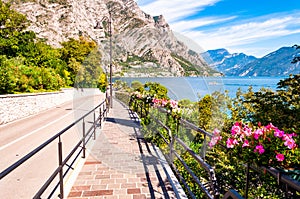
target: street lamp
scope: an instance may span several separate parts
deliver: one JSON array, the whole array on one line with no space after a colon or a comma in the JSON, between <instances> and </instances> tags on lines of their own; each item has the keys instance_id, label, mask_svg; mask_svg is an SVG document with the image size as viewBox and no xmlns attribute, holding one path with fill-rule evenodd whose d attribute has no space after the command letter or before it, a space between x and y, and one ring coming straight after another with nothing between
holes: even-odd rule
<instances>
[{"instance_id":1,"label":"street lamp","mask_svg":"<svg viewBox=\"0 0 300 199\"><path fill-rule=\"evenodd\" d=\"M109 81L110 89L110 98L109 104L110 102L110 108L114 107L113 106L112 93L112 30L111 13L109 10L109 17L105 16L104 16L100 22L98 20L96 26L95 25L94 29L102 29L102 23L104 22L108 22L108 35L110 39L109 44L110 42L110 48L109 55L110 59L109 61L110 77L110 83Z\"/></svg>"}]
</instances>

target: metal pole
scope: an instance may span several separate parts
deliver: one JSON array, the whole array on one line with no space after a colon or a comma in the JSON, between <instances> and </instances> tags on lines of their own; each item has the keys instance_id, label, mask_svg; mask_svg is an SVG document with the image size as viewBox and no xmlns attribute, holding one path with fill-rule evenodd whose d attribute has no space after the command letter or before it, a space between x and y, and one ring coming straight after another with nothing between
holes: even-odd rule
<instances>
[{"instance_id":1,"label":"metal pole","mask_svg":"<svg viewBox=\"0 0 300 199\"><path fill-rule=\"evenodd\" d=\"M94 127L93 132L94 136L94 140L96 140L96 124L97 126L96 119L96 114L94 109L93 116L94 121L93 125Z\"/></svg>"},{"instance_id":2,"label":"metal pole","mask_svg":"<svg viewBox=\"0 0 300 199\"><path fill-rule=\"evenodd\" d=\"M85 129L85 120L83 117L82 123L83 121L82 125L83 135L83 139L82 137L83 143L82 141L83 147L82 146L83 149L83 153L82 158L85 158L86 156L86 145L85 141L86 143L85 138L86 138Z\"/></svg>"},{"instance_id":3,"label":"metal pole","mask_svg":"<svg viewBox=\"0 0 300 199\"><path fill-rule=\"evenodd\" d=\"M111 22L112 24L111 17L111 11L109 11L109 29L110 45L110 108L114 107L113 106L112 93L113 93L112 90L112 28L111 24L112 26Z\"/></svg>"},{"instance_id":4,"label":"metal pole","mask_svg":"<svg viewBox=\"0 0 300 199\"><path fill-rule=\"evenodd\" d=\"M99 108L99 119L100 117L99 124L100 129L102 126L102 114L101 105Z\"/></svg>"},{"instance_id":5,"label":"metal pole","mask_svg":"<svg viewBox=\"0 0 300 199\"><path fill-rule=\"evenodd\" d=\"M58 150L59 162L60 171L59 172L59 179L60 189L60 193L59 198L63 199L64 198L64 194L63 179L63 172L62 157L62 146L61 137L59 136Z\"/></svg>"}]
</instances>

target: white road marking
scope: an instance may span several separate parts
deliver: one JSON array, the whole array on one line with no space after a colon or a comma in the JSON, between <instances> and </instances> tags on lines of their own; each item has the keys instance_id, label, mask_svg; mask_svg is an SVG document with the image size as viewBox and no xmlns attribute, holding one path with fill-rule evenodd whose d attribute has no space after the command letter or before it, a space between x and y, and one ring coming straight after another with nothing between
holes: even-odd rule
<instances>
[{"instance_id":1,"label":"white road marking","mask_svg":"<svg viewBox=\"0 0 300 199\"><path fill-rule=\"evenodd\" d=\"M63 118L69 115L74 113L74 111L71 112L67 114L62 117L59 118L49 123L48 124L41 127L32 131L29 133L5 145L0 147L0 151L10 146L31 135L32 135L37 132L44 128L49 126L57 122Z\"/></svg>"},{"instance_id":2,"label":"white road marking","mask_svg":"<svg viewBox=\"0 0 300 199\"><path fill-rule=\"evenodd\" d=\"M73 111L69 113L51 122L46 125L34 130L34 131L31 132L21 137L20 137L17 139L5 145L0 147L0 151L12 145L29 136L32 135L42 129L51 125L65 117L71 114L74 114L75 111ZM77 107L77 109L83 106L84 106L84 103L85 105L88 101L85 102L81 104L81 105Z\"/></svg>"}]
</instances>

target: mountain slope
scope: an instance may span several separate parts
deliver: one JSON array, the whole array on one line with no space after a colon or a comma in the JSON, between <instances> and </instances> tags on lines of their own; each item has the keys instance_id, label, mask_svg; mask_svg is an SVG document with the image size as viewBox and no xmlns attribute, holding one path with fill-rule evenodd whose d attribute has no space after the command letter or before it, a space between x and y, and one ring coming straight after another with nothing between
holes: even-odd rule
<instances>
[{"instance_id":1,"label":"mountain slope","mask_svg":"<svg viewBox=\"0 0 300 199\"><path fill-rule=\"evenodd\" d=\"M238 72L241 76L283 76L291 74L296 74L300 73L300 68L299 63L295 64L291 63L293 59L296 55L300 53L300 49L296 50L295 48L291 47L283 47L255 61L244 66L244 69Z\"/></svg>"},{"instance_id":2,"label":"mountain slope","mask_svg":"<svg viewBox=\"0 0 300 199\"><path fill-rule=\"evenodd\" d=\"M88 0L28 0L22 3L17 4L13 2L13 8L26 15L31 22L29 29L37 33L38 37L43 38L51 45L59 47L61 42L73 38L77 38L81 35L90 38L98 43L104 54L103 65L107 65L109 46L109 38L108 21L109 11L111 11L111 19L113 47L113 73L126 76L141 75L158 76L156 75L169 76L198 75L207 74L212 74L216 72L209 67L201 56L189 50L183 43L178 41L162 16L153 17L143 12L138 6L134 0L96 0L92 1ZM96 24L100 24L102 27L95 29ZM148 71L154 71L153 73Z\"/></svg>"},{"instance_id":3,"label":"mountain slope","mask_svg":"<svg viewBox=\"0 0 300 199\"><path fill-rule=\"evenodd\" d=\"M236 71L243 68L246 65L258 59L253 56L249 56L244 54L245 53L237 53L231 54L225 49L217 49L215 50L210 50L206 52L204 56L210 65L213 67L217 70L228 76L236 75Z\"/></svg>"},{"instance_id":4,"label":"mountain slope","mask_svg":"<svg viewBox=\"0 0 300 199\"><path fill-rule=\"evenodd\" d=\"M242 53L237 53L231 54L225 49L210 50L203 54L202 55L212 67L219 71L225 75L230 76L279 76L284 75L295 74L300 73L299 63L293 64L291 63L294 57L300 54L300 49L296 49L292 47L283 47L263 57L258 59L253 56L249 56Z\"/></svg>"}]
</instances>

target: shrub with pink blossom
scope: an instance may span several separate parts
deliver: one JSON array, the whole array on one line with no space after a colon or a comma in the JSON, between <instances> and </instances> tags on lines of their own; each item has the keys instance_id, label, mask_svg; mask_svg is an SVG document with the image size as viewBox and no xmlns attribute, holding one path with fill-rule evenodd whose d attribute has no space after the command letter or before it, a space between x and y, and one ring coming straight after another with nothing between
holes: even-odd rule
<instances>
[{"instance_id":1,"label":"shrub with pink blossom","mask_svg":"<svg viewBox=\"0 0 300 199\"><path fill-rule=\"evenodd\" d=\"M156 108L160 107L166 109L174 119L180 119L182 114L182 110L180 108L178 104L178 101L170 99L160 99L150 95L150 94L146 92L146 91L142 93L138 91L136 91L131 94L131 100L134 101L141 101L145 107L150 105Z\"/></svg>"},{"instance_id":2,"label":"shrub with pink blossom","mask_svg":"<svg viewBox=\"0 0 300 199\"><path fill-rule=\"evenodd\" d=\"M263 126L260 124L256 127L245 124L241 122L236 122L231 129L231 133L224 136L223 140L220 133L218 130L214 130L213 136L209 144L210 147L212 147L218 143L224 142L224 144L228 149L232 155L243 160L244 162L254 163L258 165L262 165L276 167L288 167L293 166L298 163L298 145L295 140L298 135L295 133L286 133L275 126L271 123L265 126Z\"/></svg>"},{"instance_id":3,"label":"shrub with pink blossom","mask_svg":"<svg viewBox=\"0 0 300 199\"><path fill-rule=\"evenodd\" d=\"M164 108L171 113L172 117L178 119L180 119L182 114L182 111L179 106L177 101L175 100L169 99L171 100L164 99L160 99L154 98L152 101L154 107L159 107Z\"/></svg>"}]
</instances>

